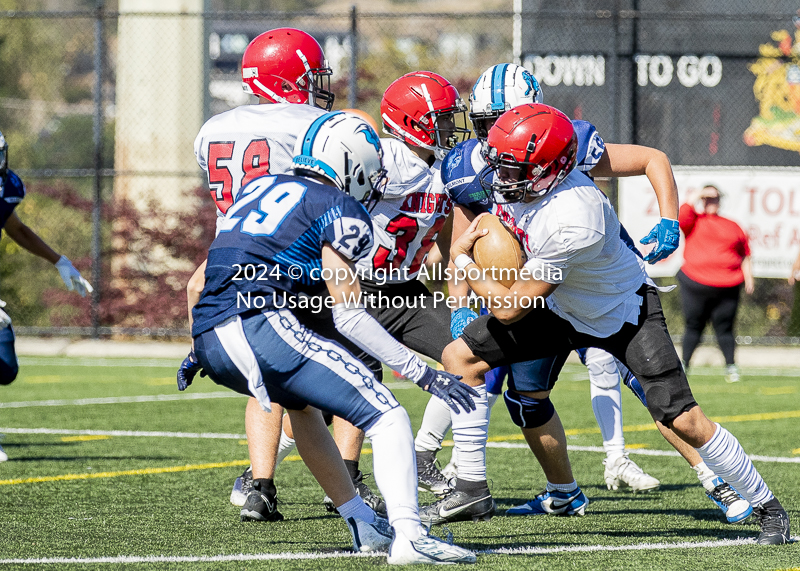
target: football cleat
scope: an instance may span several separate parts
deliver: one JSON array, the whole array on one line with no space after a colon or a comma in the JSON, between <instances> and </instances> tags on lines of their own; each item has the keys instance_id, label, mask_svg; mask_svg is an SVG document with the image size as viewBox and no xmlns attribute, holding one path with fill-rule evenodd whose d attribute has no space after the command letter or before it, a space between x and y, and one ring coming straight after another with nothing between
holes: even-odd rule
<instances>
[{"instance_id":1,"label":"football cleat","mask_svg":"<svg viewBox=\"0 0 800 571\"><path fill-rule=\"evenodd\" d=\"M621 488L628 487L635 492L646 492L658 489L660 485L660 481L646 473L634 462L626 454L611 462L607 458L603 462L605 467L604 476L608 490L617 490Z\"/></svg>"},{"instance_id":2,"label":"football cleat","mask_svg":"<svg viewBox=\"0 0 800 571\"><path fill-rule=\"evenodd\" d=\"M790 525L788 515L776 497L773 499L755 508L754 513L758 519L761 529L757 542L760 545L780 545L790 542Z\"/></svg>"},{"instance_id":3,"label":"football cleat","mask_svg":"<svg viewBox=\"0 0 800 571\"><path fill-rule=\"evenodd\" d=\"M729 484L725 482L717 476L713 481L715 488L706 494L724 513L729 523L743 522L754 511L749 503Z\"/></svg>"},{"instance_id":4,"label":"football cleat","mask_svg":"<svg viewBox=\"0 0 800 571\"><path fill-rule=\"evenodd\" d=\"M248 495L240 513L241 521L267 521L274 522L283 521L284 517L277 509L277 497L253 488Z\"/></svg>"},{"instance_id":5,"label":"football cleat","mask_svg":"<svg viewBox=\"0 0 800 571\"><path fill-rule=\"evenodd\" d=\"M546 515L577 516L581 516L585 515L585 510L589 503L588 499L578 486L576 489L570 492L548 491L544 491L538 495L532 500L522 505L511 508L506 511L506 515L511 516Z\"/></svg>"},{"instance_id":6,"label":"football cleat","mask_svg":"<svg viewBox=\"0 0 800 571\"><path fill-rule=\"evenodd\" d=\"M397 534L390 548L387 563L391 565L434 564L476 563L476 557L474 553L465 549L445 542L432 536L423 534L413 542L401 534Z\"/></svg>"},{"instance_id":7,"label":"football cleat","mask_svg":"<svg viewBox=\"0 0 800 571\"><path fill-rule=\"evenodd\" d=\"M384 552L388 550L394 538L394 531L386 519L376 515L375 521L370 523L352 518L348 518L345 520L350 531L353 542L353 550L359 552L369 552L382 551Z\"/></svg>"},{"instance_id":8,"label":"football cleat","mask_svg":"<svg viewBox=\"0 0 800 571\"><path fill-rule=\"evenodd\" d=\"M379 516L383 518L387 517L386 505L383 499L379 496L373 493L371 489L363 481L364 475L360 470L353 481L356 492L373 511ZM332 500L326 495L323 500L323 504L328 512L334 513L338 512Z\"/></svg>"},{"instance_id":9,"label":"football cleat","mask_svg":"<svg viewBox=\"0 0 800 571\"><path fill-rule=\"evenodd\" d=\"M8 460L8 456L5 452L1 446L0 447L0 462L3 462Z\"/></svg>"},{"instance_id":10,"label":"football cleat","mask_svg":"<svg viewBox=\"0 0 800 571\"><path fill-rule=\"evenodd\" d=\"M418 487L420 491L428 491L439 497L443 497L451 491L452 487L449 481L442 473L437 466L434 453L426 452L421 453L417 451L416 458L418 477Z\"/></svg>"},{"instance_id":11,"label":"football cleat","mask_svg":"<svg viewBox=\"0 0 800 571\"><path fill-rule=\"evenodd\" d=\"M489 491L475 496L463 491L455 489L443 498L433 504L421 508L419 513L422 523L428 527L449 522L462 521L489 521L494 515L497 507Z\"/></svg>"},{"instance_id":12,"label":"football cleat","mask_svg":"<svg viewBox=\"0 0 800 571\"><path fill-rule=\"evenodd\" d=\"M249 494L253 487L253 481L252 468L250 465L242 474L241 476L237 477L234 483L230 498L231 505L232 504L239 507L243 506Z\"/></svg>"}]
</instances>

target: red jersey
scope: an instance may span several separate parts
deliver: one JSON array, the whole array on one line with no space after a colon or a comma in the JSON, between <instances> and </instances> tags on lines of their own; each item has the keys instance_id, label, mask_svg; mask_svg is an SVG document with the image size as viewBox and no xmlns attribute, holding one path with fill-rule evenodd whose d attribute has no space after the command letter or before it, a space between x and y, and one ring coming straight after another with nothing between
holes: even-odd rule
<instances>
[{"instance_id":1,"label":"red jersey","mask_svg":"<svg viewBox=\"0 0 800 571\"><path fill-rule=\"evenodd\" d=\"M684 263L681 269L685 275L695 282L714 287L731 287L741 284L744 280L741 264L744 258L751 254L747 235L735 221L716 215L698 214L690 204L682 204L679 211L679 225L685 236Z\"/></svg>"}]
</instances>

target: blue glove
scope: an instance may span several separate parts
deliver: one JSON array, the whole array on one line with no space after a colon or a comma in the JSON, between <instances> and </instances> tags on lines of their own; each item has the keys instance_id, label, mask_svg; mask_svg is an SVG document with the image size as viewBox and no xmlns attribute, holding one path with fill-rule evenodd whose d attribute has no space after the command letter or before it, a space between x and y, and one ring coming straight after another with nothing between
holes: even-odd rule
<instances>
[{"instance_id":1,"label":"blue glove","mask_svg":"<svg viewBox=\"0 0 800 571\"><path fill-rule=\"evenodd\" d=\"M667 257L671 254L678 248L680 239L679 224L677 220L661 218L660 222L653 228L647 236L640 240L640 243L645 244L657 243L653 250L643 259L647 262L653 264Z\"/></svg>"},{"instance_id":2,"label":"blue glove","mask_svg":"<svg viewBox=\"0 0 800 571\"><path fill-rule=\"evenodd\" d=\"M623 381L624 385L630 389L634 394L642 403L646 408L647 404L646 397L643 388L637 378L629 371L623 377Z\"/></svg>"},{"instance_id":3,"label":"blue glove","mask_svg":"<svg viewBox=\"0 0 800 571\"><path fill-rule=\"evenodd\" d=\"M464 329L469 323L478 318L478 314L468 307L462 307L451 313L451 320L450 329L453 339L460 337Z\"/></svg>"},{"instance_id":4,"label":"blue glove","mask_svg":"<svg viewBox=\"0 0 800 571\"><path fill-rule=\"evenodd\" d=\"M187 357L183 360L177 373L177 383L179 391L184 391L192 382L196 374L200 372L203 377L206 373L201 371L202 369L193 350L192 349Z\"/></svg>"},{"instance_id":5,"label":"blue glove","mask_svg":"<svg viewBox=\"0 0 800 571\"><path fill-rule=\"evenodd\" d=\"M479 396L479 393L469 386L459 380L463 377L443 371L438 371L429 367L421 379L415 383L426 391L441 399L450 406L453 411L460 414L459 406L465 411L475 410L476 408L473 398Z\"/></svg>"}]
</instances>

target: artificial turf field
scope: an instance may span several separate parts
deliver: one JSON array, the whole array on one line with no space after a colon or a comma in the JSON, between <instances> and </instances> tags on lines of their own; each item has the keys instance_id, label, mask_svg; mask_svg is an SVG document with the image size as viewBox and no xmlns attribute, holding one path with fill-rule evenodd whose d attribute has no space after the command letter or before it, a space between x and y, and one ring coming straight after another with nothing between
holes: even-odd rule
<instances>
[{"instance_id":1,"label":"artificial turf field","mask_svg":"<svg viewBox=\"0 0 800 571\"><path fill-rule=\"evenodd\" d=\"M385 565L385 557L349 555L350 537L344 523L321 506L323 493L300 460L293 456L277 468L279 506L287 521L276 523L242 523L228 499L232 482L248 463L243 424L244 399L202 378L185 393L175 391L175 362L160 360L21 358L21 374L13 385L0 388L0 432L6 433L2 444L11 459L0 465L0 569L361 569ZM575 476L591 502L584 518L496 516L491 522L449 524L455 542L479 552L477 569L505 569L770 570L800 568L800 542L780 547L759 547L752 543L758 528L751 523L735 526L723 523L722 513L705 497L694 473L682 459L657 453L671 450L653 426L645 409L623 388L625 434L635 462L663 483L659 491L643 495L605 489L600 436L591 409L586 368L568 364L552 396L567 431ZM689 377L697 399L708 415L720 421L740 439L761 472L792 518L794 537L800 521L800 370L745 370L743 383L724 384L721 370L697 368ZM545 486L544 476L500 402L492 414L488 460L489 481L499 512L529 500ZM393 381L389 384L408 411L416 431L428 395L412 384ZM368 442L361 469L371 472ZM421 492L420 503L430 503L435 497ZM448 530L434 526L432 533L445 536ZM451 449L445 448L440 457L446 461Z\"/></svg>"}]
</instances>

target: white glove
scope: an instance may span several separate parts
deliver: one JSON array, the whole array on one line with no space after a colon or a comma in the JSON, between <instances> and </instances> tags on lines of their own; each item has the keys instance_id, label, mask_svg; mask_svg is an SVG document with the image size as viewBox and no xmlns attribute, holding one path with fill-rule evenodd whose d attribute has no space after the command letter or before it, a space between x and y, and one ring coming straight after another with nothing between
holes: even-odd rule
<instances>
[{"instance_id":1,"label":"white glove","mask_svg":"<svg viewBox=\"0 0 800 571\"><path fill-rule=\"evenodd\" d=\"M89 282L82 277L80 273L73 265L69 259L62 255L58 262L55 265L59 272L61 277L69 291L77 291L82 297L86 296L87 291L91 293L93 289Z\"/></svg>"},{"instance_id":2,"label":"white glove","mask_svg":"<svg viewBox=\"0 0 800 571\"><path fill-rule=\"evenodd\" d=\"M4 329L10 326L12 321L8 314L4 310L0 309L0 329ZM7 302L0 300L0 308L5 307Z\"/></svg>"}]
</instances>

